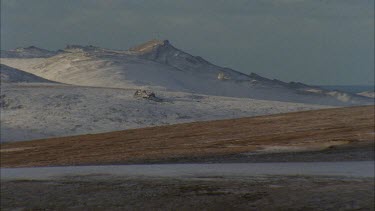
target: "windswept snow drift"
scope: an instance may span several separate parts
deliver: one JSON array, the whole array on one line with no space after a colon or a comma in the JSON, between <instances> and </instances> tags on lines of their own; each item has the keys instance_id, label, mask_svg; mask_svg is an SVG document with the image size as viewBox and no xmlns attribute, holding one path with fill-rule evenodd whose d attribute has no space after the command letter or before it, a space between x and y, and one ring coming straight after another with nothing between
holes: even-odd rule
<instances>
[{"instance_id":1,"label":"windswept snow drift","mask_svg":"<svg viewBox=\"0 0 375 211\"><path fill-rule=\"evenodd\" d=\"M253 73L249 75L227 68L220 67L212 64L200 57L193 56L174 47L167 41L161 41L153 40L125 51L118 51L105 49L93 46L70 45L56 55L48 58L2 58L1 63L37 75L46 79L68 84L100 87L136 89L138 88L167 91L174 91L195 93L220 96L250 98L254 99L315 104L346 106L350 105L371 104L372 100L362 96L336 91L328 91L320 88L298 83L286 83L281 81L268 79Z\"/></svg>"}]
</instances>

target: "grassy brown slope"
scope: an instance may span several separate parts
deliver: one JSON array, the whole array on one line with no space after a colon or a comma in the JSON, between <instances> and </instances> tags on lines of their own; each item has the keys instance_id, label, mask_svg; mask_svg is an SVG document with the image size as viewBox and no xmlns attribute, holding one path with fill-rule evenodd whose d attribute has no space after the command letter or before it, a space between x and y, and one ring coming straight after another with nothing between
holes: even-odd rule
<instances>
[{"instance_id":1,"label":"grassy brown slope","mask_svg":"<svg viewBox=\"0 0 375 211\"><path fill-rule=\"evenodd\" d=\"M100 134L75 136L4 144L1 145L1 167L28 166L98 164L129 162L187 157L198 157L214 155L225 155L252 151L269 146L304 146L314 148L324 147L337 144L363 142L374 142L374 106L355 107L319 110L246 118L181 124L121 131Z\"/></svg>"}]
</instances>

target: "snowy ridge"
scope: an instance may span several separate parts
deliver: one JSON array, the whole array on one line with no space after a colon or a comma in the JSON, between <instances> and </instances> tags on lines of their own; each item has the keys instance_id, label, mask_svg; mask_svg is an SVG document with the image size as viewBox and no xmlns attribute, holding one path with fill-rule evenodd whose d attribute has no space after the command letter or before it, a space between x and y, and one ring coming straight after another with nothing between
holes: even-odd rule
<instances>
[{"instance_id":1,"label":"snowy ridge","mask_svg":"<svg viewBox=\"0 0 375 211\"><path fill-rule=\"evenodd\" d=\"M199 57L193 56L174 47L167 41L154 40L127 50L114 50L91 46L69 45L65 49L50 53L35 47L21 49L14 54L2 54L1 63L1 94L0 98L1 124L1 142L6 142L103 132L133 128L189 122L254 116L342 106L373 104L373 99L343 92L326 90L296 82L287 83L277 80L268 79L254 73L247 75L231 69L217 66ZM138 89L148 90L144 93L155 93L154 100L134 96Z\"/></svg>"},{"instance_id":2,"label":"snowy ridge","mask_svg":"<svg viewBox=\"0 0 375 211\"><path fill-rule=\"evenodd\" d=\"M246 98L315 104L345 106L367 104L373 103L370 99L362 96L336 91L329 91L316 87L294 82L288 83L277 80L271 80L260 76L254 73L247 75L231 69L217 66L199 57L193 56L174 47L167 41L153 40L127 50L120 51L105 49L93 46L70 45L54 57L34 59L4 58L0 62L5 64L50 80L68 84L77 85L101 87L135 89L139 88L157 90L186 92L210 95Z\"/></svg>"}]
</instances>

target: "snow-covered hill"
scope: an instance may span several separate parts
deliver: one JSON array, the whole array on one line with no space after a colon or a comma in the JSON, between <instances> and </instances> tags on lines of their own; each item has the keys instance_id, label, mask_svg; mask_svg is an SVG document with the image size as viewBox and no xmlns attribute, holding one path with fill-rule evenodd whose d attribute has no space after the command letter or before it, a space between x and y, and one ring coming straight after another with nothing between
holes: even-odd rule
<instances>
[{"instance_id":1,"label":"snow-covered hill","mask_svg":"<svg viewBox=\"0 0 375 211\"><path fill-rule=\"evenodd\" d=\"M346 106L350 105L371 104L372 100L362 96L336 91L328 91L320 88L298 83L286 83L281 81L268 79L253 73L249 75L227 68L217 66L199 57L193 56L174 47L167 41L153 40L124 51L105 49L93 46L87 46L71 45L61 51L57 55L46 58L2 58L1 63L8 65L50 80L68 84L99 87L132 89L139 88L155 90L186 92L220 96L248 98L253 99L328 105Z\"/></svg>"},{"instance_id":2,"label":"snow-covered hill","mask_svg":"<svg viewBox=\"0 0 375 211\"><path fill-rule=\"evenodd\" d=\"M20 83L24 82L43 83L53 83L53 82L43 78L37 76L33 74L29 73L1 64L0 65L0 74L1 82L4 83Z\"/></svg>"},{"instance_id":3,"label":"snow-covered hill","mask_svg":"<svg viewBox=\"0 0 375 211\"><path fill-rule=\"evenodd\" d=\"M375 92L373 91L363 91L365 92L361 92L357 94L359 95L371 98L375 98Z\"/></svg>"},{"instance_id":4,"label":"snow-covered hill","mask_svg":"<svg viewBox=\"0 0 375 211\"><path fill-rule=\"evenodd\" d=\"M132 128L208 120L235 118L315 109L328 108L325 106L258 100L243 98L237 98L203 95L179 92L171 92L161 91L155 92L156 96L161 102L134 97L135 89L121 89L86 87L47 83L2 83L0 100L1 122L1 142L28 140L42 138L105 132Z\"/></svg>"},{"instance_id":5,"label":"snow-covered hill","mask_svg":"<svg viewBox=\"0 0 375 211\"><path fill-rule=\"evenodd\" d=\"M33 47L18 49L12 51L2 52L1 65L1 93L0 98L1 142L28 140L42 138L105 132L150 126L209 120L223 119L263 115L350 105L372 104L374 99L338 91L329 91L316 87L294 82L290 83L264 78L254 73L247 75L228 68L219 67L199 57L193 56L174 47L167 41L153 40L127 50L113 50L90 46L69 45L63 50L53 52ZM138 89L151 90L157 96L147 99L133 95Z\"/></svg>"}]
</instances>

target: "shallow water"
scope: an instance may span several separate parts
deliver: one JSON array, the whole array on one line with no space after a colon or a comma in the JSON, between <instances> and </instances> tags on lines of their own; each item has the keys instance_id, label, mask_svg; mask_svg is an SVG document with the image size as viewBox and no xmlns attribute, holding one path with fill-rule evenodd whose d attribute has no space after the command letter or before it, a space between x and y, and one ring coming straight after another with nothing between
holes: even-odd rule
<instances>
[{"instance_id":1,"label":"shallow water","mask_svg":"<svg viewBox=\"0 0 375 211\"><path fill-rule=\"evenodd\" d=\"M136 165L115 165L93 166L77 166L55 167L16 168L1 168L1 180L26 179L52 179L64 176L77 176L97 174L106 174L116 176L141 177L205 177L212 176L235 177L257 176L264 175L299 175L322 176L335 176L358 177L374 177L374 161L354 161L352 162L301 162L267 163L247 163L203 164L158 164Z\"/></svg>"}]
</instances>

